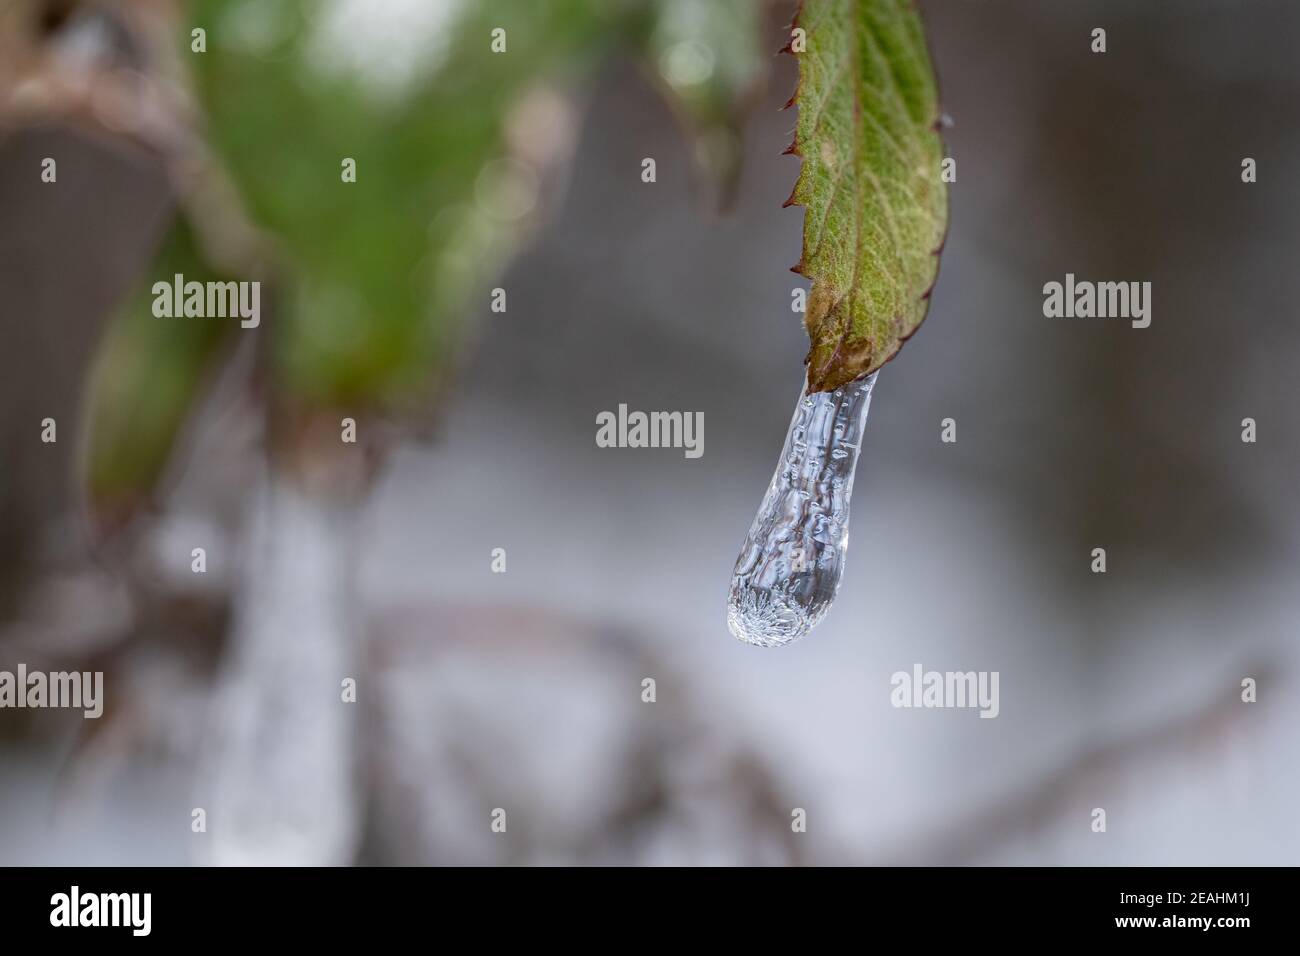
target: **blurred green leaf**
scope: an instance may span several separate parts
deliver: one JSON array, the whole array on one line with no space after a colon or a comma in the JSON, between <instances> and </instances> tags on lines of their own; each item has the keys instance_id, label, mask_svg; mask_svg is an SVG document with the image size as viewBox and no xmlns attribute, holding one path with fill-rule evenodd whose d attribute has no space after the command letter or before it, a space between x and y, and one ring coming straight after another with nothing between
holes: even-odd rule
<instances>
[{"instance_id":1,"label":"blurred green leaf","mask_svg":"<svg viewBox=\"0 0 1300 956\"><path fill-rule=\"evenodd\" d=\"M760 0L658 0L651 7L652 15L643 46L670 100L693 136L695 162L719 187L724 206L731 204L743 155L741 131L744 114L764 71L767 56L762 49L762 20L764 5Z\"/></svg>"},{"instance_id":2,"label":"blurred green leaf","mask_svg":"<svg viewBox=\"0 0 1300 956\"><path fill-rule=\"evenodd\" d=\"M101 526L116 524L132 515L155 487L170 458L176 440L233 332L239 329L238 320L154 316L152 284L181 272L188 280L205 281L230 277L216 275L204 265L191 230L183 219L178 221L166 240L151 274L109 325L88 390L85 462L85 480L91 513Z\"/></svg>"},{"instance_id":3,"label":"blurred green leaf","mask_svg":"<svg viewBox=\"0 0 1300 956\"><path fill-rule=\"evenodd\" d=\"M191 22L208 30L208 53L193 56L213 144L245 197L251 217L277 240L290 265L282 313L272 330L276 386L299 403L333 405L365 401L391 410L421 402L435 376L449 363L466 317L487 312L486 280L502 267L531 215L543 172L526 149L513 149L509 128L528 93L542 84L563 85L585 75L612 41L601 0L495 0L491 3L438 0L376 4L344 0L201 0ZM356 159L356 183L342 182L343 159ZM505 53L491 51L495 29L504 30ZM466 298L480 289L485 298L477 305Z\"/></svg>"},{"instance_id":4,"label":"blurred green leaf","mask_svg":"<svg viewBox=\"0 0 1300 956\"><path fill-rule=\"evenodd\" d=\"M911 0L816 0L802 4L794 26L806 32L806 50L798 53L801 75L795 99L799 112L793 152L804 158L801 172L789 202L806 206L802 259L793 269L813 281L805 320L811 341L807 373L813 390L830 390L877 369L892 358L925 318L947 224L947 190L940 178L944 147L937 131L940 119L936 85L919 14Z\"/></svg>"}]
</instances>

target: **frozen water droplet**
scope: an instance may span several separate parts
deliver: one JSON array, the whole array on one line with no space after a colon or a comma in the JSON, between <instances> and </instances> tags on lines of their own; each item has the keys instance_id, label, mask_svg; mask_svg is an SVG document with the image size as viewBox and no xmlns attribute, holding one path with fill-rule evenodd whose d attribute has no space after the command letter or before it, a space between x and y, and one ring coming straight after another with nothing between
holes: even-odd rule
<instances>
[{"instance_id":1,"label":"frozen water droplet","mask_svg":"<svg viewBox=\"0 0 1300 956\"><path fill-rule=\"evenodd\" d=\"M801 391L777 467L736 563L728 601L728 627L738 639L760 646L781 646L802 637L824 617L838 590L847 548L850 495L876 372L831 393Z\"/></svg>"}]
</instances>

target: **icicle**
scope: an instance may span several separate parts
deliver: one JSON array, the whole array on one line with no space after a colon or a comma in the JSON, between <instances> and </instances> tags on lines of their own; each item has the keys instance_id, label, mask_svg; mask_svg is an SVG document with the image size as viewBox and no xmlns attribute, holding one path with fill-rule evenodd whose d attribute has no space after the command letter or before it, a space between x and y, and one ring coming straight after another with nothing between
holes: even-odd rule
<instances>
[{"instance_id":1,"label":"icicle","mask_svg":"<svg viewBox=\"0 0 1300 956\"><path fill-rule=\"evenodd\" d=\"M781 646L802 637L825 616L839 587L847 549L850 496L876 372L830 392L801 392L779 462L735 566L728 602L728 627L738 639L760 646Z\"/></svg>"}]
</instances>

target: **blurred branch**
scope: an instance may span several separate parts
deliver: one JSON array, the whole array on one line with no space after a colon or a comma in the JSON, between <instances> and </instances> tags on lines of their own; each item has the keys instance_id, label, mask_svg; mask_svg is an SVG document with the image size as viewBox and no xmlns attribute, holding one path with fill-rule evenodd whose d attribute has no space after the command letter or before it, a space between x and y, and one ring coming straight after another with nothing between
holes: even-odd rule
<instances>
[{"instance_id":1,"label":"blurred branch","mask_svg":"<svg viewBox=\"0 0 1300 956\"><path fill-rule=\"evenodd\" d=\"M1125 738L1092 746L1010 795L953 822L900 843L900 849L885 854L881 865L960 865L989 858L999 849L1040 832L1067 813L1074 804L1095 806L1102 794L1114 794L1119 783L1137 776L1154 761L1174 759L1205 762L1213 745L1235 731L1260 705L1242 703L1240 687L1235 683L1200 708L1138 731ZM1275 662L1253 661L1254 665L1235 672L1286 693L1278 679L1285 672ZM1073 820L1072 826L1087 827L1086 812Z\"/></svg>"}]
</instances>

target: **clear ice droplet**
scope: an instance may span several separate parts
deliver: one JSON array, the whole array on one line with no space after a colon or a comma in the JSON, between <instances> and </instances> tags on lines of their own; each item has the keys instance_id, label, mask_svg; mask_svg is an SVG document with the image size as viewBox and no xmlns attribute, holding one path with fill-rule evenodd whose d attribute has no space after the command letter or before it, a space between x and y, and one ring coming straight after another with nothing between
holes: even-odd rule
<instances>
[{"instance_id":1,"label":"clear ice droplet","mask_svg":"<svg viewBox=\"0 0 1300 956\"><path fill-rule=\"evenodd\" d=\"M783 646L803 636L825 617L840 585L847 549L850 496L876 372L830 392L801 392L778 464L736 563L728 600L728 627L742 641L765 647Z\"/></svg>"}]
</instances>

